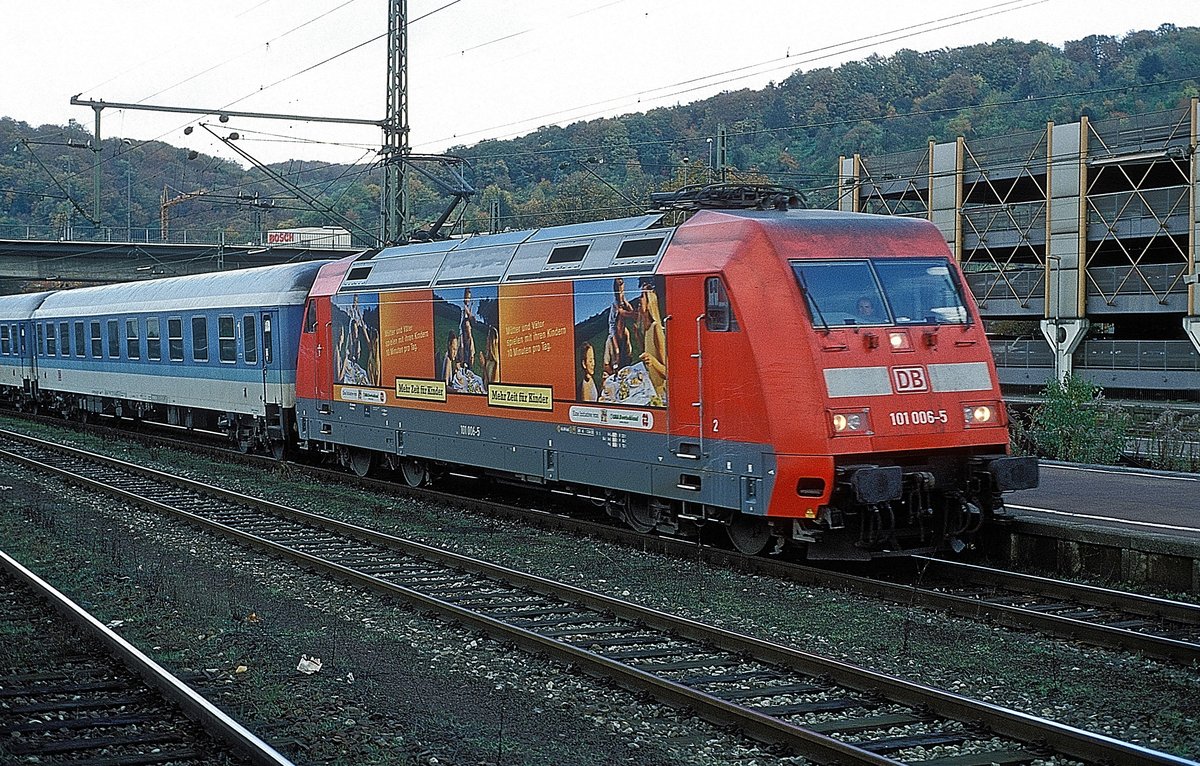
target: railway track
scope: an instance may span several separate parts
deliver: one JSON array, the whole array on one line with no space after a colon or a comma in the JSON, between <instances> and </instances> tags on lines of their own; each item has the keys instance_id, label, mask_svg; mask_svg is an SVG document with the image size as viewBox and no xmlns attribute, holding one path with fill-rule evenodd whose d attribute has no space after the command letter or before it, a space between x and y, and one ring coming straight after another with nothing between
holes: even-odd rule
<instances>
[{"instance_id":1,"label":"railway track","mask_svg":"<svg viewBox=\"0 0 1200 766\"><path fill-rule=\"evenodd\" d=\"M6 763L187 764L290 766L291 762L258 739L8 555L0 551L0 633L4 633L4 651L0 653L0 760Z\"/></svg>"},{"instance_id":2,"label":"railway track","mask_svg":"<svg viewBox=\"0 0 1200 766\"><path fill-rule=\"evenodd\" d=\"M570 534L595 537L645 550L805 584L851 591L905 605L941 610L968 618L1111 649L1129 651L1187 666L1200 662L1200 605L1163 599L1112 589L926 557L909 557L906 569L883 576L862 576L771 557L748 557L718 546L698 545L697 541L642 534L605 519L598 522L545 509L544 497L524 506L427 488L411 489L393 482L361 477L320 467L302 466L302 470L316 478L360 486L379 492L413 494ZM138 437L151 443L210 454L266 467L278 464L272 458L234 453L213 444L203 445L144 433ZM129 433L112 428L112 433L128 439Z\"/></svg>"},{"instance_id":3,"label":"railway track","mask_svg":"<svg viewBox=\"0 0 1200 766\"><path fill-rule=\"evenodd\" d=\"M1047 762L1146 764L1187 764L1186 760L863 669L851 665L381 533L114 460L3 433L0 448L6 457L199 525L211 531L452 618L471 627L675 705L688 707L710 721L733 725L758 740L782 744L821 763L886 764L917 762L949 766Z\"/></svg>"}]
</instances>

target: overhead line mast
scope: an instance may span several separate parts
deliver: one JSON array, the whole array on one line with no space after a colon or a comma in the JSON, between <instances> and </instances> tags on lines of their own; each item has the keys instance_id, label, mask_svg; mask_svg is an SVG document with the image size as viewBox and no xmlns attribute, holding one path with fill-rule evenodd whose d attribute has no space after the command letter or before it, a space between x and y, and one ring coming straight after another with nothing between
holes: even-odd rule
<instances>
[{"instance_id":1,"label":"overhead line mast","mask_svg":"<svg viewBox=\"0 0 1200 766\"><path fill-rule=\"evenodd\" d=\"M382 239L385 246L407 242L410 234L407 187L405 181L405 164L411 152L409 136L407 58L407 0L391 0L389 4L387 93L386 114L383 126L384 136L384 185L382 205Z\"/></svg>"}]
</instances>

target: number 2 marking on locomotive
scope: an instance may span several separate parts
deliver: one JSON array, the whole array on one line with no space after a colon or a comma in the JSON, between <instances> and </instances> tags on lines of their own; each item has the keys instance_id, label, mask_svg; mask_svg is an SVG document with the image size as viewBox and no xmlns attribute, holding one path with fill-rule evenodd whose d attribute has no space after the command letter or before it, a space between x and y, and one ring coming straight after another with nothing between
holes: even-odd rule
<instances>
[{"instance_id":1,"label":"number 2 marking on locomotive","mask_svg":"<svg viewBox=\"0 0 1200 766\"><path fill-rule=\"evenodd\" d=\"M715 433L719 431L719 419L714 418L712 422L712 431Z\"/></svg>"}]
</instances>

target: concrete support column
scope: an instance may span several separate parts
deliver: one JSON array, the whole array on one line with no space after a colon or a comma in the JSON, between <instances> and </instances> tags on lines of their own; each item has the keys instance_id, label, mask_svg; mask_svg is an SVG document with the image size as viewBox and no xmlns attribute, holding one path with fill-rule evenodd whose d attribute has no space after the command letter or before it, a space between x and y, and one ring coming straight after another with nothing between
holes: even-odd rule
<instances>
[{"instance_id":1,"label":"concrete support column","mask_svg":"<svg viewBox=\"0 0 1200 766\"><path fill-rule=\"evenodd\" d=\"M929 219L942 233L956 260L962 262L962 176L964 139L960 136L955 142L938 144L929 143L929 167L928 198Z\"/></svg>"},{"instance_id":2,"label":"concrete support column","mask_svg":"<svg viewBox=\"0 0 1200 766\"><path fill-rule=\"evenodd\" d=\"M1086 117L1078 123L1059 125L1047 123L1047 208L1045 270L1045 310L1042 331L1055 355L1055 377L1060 381L1071 373L1071 355L1087 332L1085 287L1086 249L1086 217L1088 121Z\"/></svg>"},{"instance_id":3,"label":"concrete support column","mask_svg":"<svg viewBox=\"0 0 1200 766\"><path fill-rule=\"evenodd\" d=\"M843 156L839 156L839 168L837 198L838 210L848 212L860 212L860 196L861 182L860 173L861 165L859 153L852 157L848 158Z\"/></svg>"},{"instance_id":4,"label":"concrete support column","mask_svg":"<svg viewBox=\"0 0 1200 766\"><path fill-rule=\"evenodd\" d=\"M1072 356L1086 335L1090 322L1085 318L1056 318L1042 320L1040 324L1042 333L1055 356L1054 378L1061 383L1072 370Z\"/></svg>"}]
</instances>

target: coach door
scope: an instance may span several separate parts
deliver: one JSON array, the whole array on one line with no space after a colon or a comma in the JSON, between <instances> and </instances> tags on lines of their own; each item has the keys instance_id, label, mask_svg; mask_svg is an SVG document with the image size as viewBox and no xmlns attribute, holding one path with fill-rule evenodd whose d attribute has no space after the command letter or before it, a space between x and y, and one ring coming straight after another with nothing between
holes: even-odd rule
<instances>
[{"instance_id":1,"label":"coach door","mask_svg":"<svg viewBox=\"0 0 1200 766\"><path fill-rule=\"evenodd\" d=\"M261 339L260 356L262 363L262 371L265 403L285 405L284 386L279 352L276 335L277 331L278 313L274 311L266 311L261 313Z\"/></svg>"}]
</instances>

